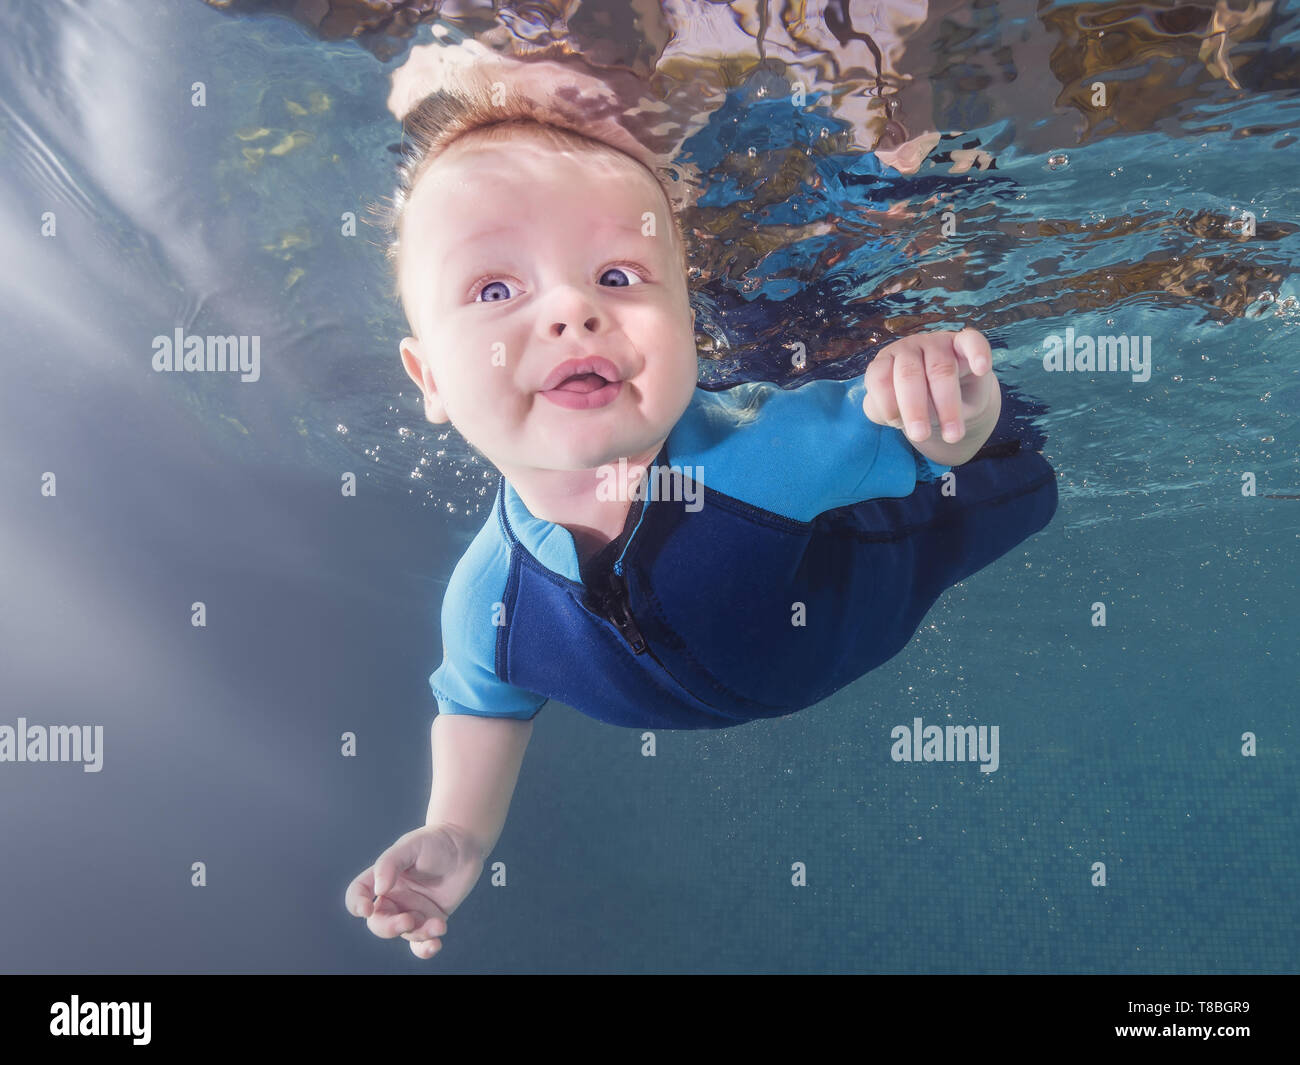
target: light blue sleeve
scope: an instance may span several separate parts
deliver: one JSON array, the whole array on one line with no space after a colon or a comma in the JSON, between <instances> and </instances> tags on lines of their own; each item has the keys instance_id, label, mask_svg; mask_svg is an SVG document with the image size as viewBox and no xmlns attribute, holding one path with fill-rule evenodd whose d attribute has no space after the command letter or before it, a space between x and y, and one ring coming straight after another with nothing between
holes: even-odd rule
<instances>
[{"instance_id":1,"label":"light blue sleeve","mask_svg":"<svg viewBox=\"0 0 1300 1065\"><path fill-rule=\"evenodd\" d=\"M494 508L493 514L457 564L448 583L441 610L443 661L428 679L440 713L512 718L526 720L533 718L547 700L544 696L507 684L495 675L495 657L500 615L509 572L509 552L498 526Z\"/></svg>"},{"instance_id":2,"label":"light blue sleeve","mask_svg":"<svg viewBox=\"0 0 1300 1065\"><path fill-rule=\"evenodd\" d=\"M914 449L902 431L872 423L862 409L865 387L862 376L847 381L819 380L788 391L768 382L749 382L719 393L698 389L687 411L669 436L670 463L697 467L698 478L710 488L763 509L805 522L828 510L870 499L911 495L918 481L932 481L951 468L931 461Z\"/></svg>"}]
</instances>

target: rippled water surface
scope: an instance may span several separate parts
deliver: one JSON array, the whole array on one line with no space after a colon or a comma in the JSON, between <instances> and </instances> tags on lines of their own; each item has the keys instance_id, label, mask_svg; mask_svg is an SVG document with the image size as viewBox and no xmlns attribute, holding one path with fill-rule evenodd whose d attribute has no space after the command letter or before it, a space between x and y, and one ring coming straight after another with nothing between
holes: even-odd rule
<instances>
[{"instance_id":1,"label":"rippled water surface","mask_svg":"<svg viewBox=\"0 0 1300 1065\"><path fill-rule=\"evenodd\" d=\"M1300 382L1300 4L942 3L783 5L702 3L545 5L421 4L70 1L5 6L0 89L6 387L0 390L5 723L102 723L104 767L0 763L5 852L48 876L40 888L6 878L9 971L552 971L1231 972L1296 970L1296 656ZM403 943L379 941L343 910L343 888L394 838L424 819L441 591L494 497L497 473L447 426L430 425L397 357L403 323L369 207L392 193L401 130L384 103L409 48L434 42L568 64L606 82L682 193L704 385L859 375L880 343L909 332L973 324L994 340L999 377L1059 475L1061 510L1048 530L943 596L905 652L815 709L719 733L665 733L648 760L634 737L551 703L540 715L499 852L511 887L479 885L458 911L438 961L417 963ZM889 730L913 721L999 724L1001 767L892 762ZM154 373L152 340L175 331L260 337L260 378ZM1149 338L1150 375L1047 370L1044 344L1065 334ZM192 862L207 862L208 887L190 886ZM339 757L342 733L357 734L358 757ZM791 863L807 863L808 887L790 886Z\"/></svg>"}]
</instances>

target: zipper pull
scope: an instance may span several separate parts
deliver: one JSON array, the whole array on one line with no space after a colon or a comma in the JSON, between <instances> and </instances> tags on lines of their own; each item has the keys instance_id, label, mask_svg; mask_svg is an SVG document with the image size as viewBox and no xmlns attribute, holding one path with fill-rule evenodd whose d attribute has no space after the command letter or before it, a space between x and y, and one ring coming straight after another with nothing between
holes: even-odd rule
<instances>
[{"instance_id":1,"label":"zipper pull","mask_svg":"<svg viewBox=\"0 0 1300 1065\"><path fill-rule=\"evenodd\" d=\"M643 654L647 648L646 642L636 625L627 602L626 581L620 573L611 576L610 582L614 592L612 603L613 610L610 619L616 626L635 654Z\"/></svg>"}]
</instances>

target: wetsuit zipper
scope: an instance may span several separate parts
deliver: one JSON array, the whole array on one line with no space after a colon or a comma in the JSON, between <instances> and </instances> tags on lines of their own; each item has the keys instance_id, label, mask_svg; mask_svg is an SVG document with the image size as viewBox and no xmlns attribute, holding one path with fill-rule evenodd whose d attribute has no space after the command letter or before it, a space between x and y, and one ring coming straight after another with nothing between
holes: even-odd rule
<instances>
[{"instance_id":1,"label":"wetsuit zipper","mask_svg":"<svg viewBox=\"0 0 1300 1065\"><path fill-rule=\"evenodd\" d=\"M630 610L626 579L623 572L623 555L614 562L608 576L609 593L600 595L601 611L615 626L634 654L646 654L685 692L692 698L711 709L718 710L713 704L701 698L684 685L649 647L638 627Z\"/></svg>"},{"instance_id":2,"label":"wetsuit zipper","mask_svg":"<svg viewBox=\"0 0 1300 1065\"><path fill-rule=\"evenodd\" d=\"M609 620L615 625L620 634L629 645L634 654L640 655L646 652L647 645L632 616L628 600L626 579L621 574L621 562L616 562L609 578L609 583L612 593L606 600Z\"/></svg>"}]
</instances>

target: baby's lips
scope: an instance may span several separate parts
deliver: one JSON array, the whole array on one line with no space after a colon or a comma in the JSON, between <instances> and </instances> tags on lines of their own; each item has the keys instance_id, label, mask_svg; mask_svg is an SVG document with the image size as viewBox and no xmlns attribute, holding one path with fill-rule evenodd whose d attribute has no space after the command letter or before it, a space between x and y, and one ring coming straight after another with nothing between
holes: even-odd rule
<instances>
[{"instance_id":1,"label":"baby's lips","mask_svg":"<svg viewBox=\"0 0 1300 1065\"><path fill-rule=\"evenodd\" d=\"M553 369L542 384L539 391L549 391L557 387L569 377L586 372L597 374L610 383L622 380L622 374L616 365L609 360L599 356L588 356L565 360Z\"/></svg>"}]
</instances>

